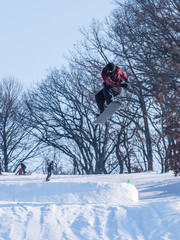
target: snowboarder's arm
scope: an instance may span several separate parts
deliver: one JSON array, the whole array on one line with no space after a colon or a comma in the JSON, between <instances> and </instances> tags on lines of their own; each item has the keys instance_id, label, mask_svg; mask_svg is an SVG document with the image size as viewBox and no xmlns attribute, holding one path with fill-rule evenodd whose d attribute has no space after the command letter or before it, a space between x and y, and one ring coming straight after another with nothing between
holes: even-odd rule
<instances>
[{"instance_id":1,"label":"snowboarder's arm","mask_svg":"<svg viewBox=\"0 0 180 240\"><path fill-rule=\"evenodd\" d=\"M105 77L103 84L102 83L103 87L112 87L116 86L116 83L112 81L108 76L106 79Z\"/></svg>"},{"instance_id":2,"label":"snowboarder's arm","mask_svg":"<svg viewBox=\"0 0 180 240\"><path fill-rule=\"evenodd\" d=\"M125 75L125 71L124 73L121 69L119 69L119 73L122 79L127 80L128 79L126 73Z\"/></svg>"}]
</instances>

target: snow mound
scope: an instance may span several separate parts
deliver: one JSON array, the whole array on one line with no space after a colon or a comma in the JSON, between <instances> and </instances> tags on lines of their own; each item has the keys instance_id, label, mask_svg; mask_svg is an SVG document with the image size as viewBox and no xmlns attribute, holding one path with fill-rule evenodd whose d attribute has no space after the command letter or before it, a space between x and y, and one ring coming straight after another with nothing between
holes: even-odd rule
<instances>
[{"instance_id":1,"label":"snow mound","mask_svg":"<svg viewBox=\"0 0 180 240\"><path fill-rule=\"evenodd\" d=\"M179 177L175 178L172 173L160 174L148 172L146 173L110 175L62 175L52 176L49 182L45 182L46 175L33 174L29 176L19 176L9 173L3 173L0 177L0 240L68 240L118 240L122 239L135 240L180 240L180 184Z\"/></svg>"},{"instance_id":2,"label":"snow mound","mask_svg":"<svg viewBox=\"0 0 180 240\"><path fill-rule=\"evenodd\" d=\"M138 192L134 185L129 183L113 183L91 182L57 182L29 183L5 183L1 183L1 188L0 201L5 201L28 202L46 202L61 204L98 204L96 203L105 204L111 203L121 204L125 204L134 202L138 202Z\"/></svg>"}]
</instances>

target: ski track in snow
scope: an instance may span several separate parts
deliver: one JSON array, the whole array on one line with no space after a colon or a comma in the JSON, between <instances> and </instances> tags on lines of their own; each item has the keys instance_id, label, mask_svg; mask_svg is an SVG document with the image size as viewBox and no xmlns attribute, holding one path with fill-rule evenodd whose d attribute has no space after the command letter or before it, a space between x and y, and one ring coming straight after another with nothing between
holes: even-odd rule
<instances>
[{"instance_id":1,"label":"ski track in snow","mask_svg":"<svg viewBox=\"0 0 180 240\"><path fill-rule=\"evenodd\" d=\"M47 240L51 239L56 240L150 240L180 240L180 177L174 177L171 173L161 174L148 172L137 174L77 176L52 176L49 183L44 182L45 176L36 174L29 176L16 176L4 173L0 178L0 240ZM138 191L139 197L139 202L132 201L136 199L135 192L132 186L135 186ZM58 191L62 194L62 198L57 197ZM38 188L38 193L32 190L33 188ZM130 184L126 184L128 179L130 179ZM25 190L26 196L22 195L25 193L20 189ZM73 187L72 192L70 187L72 184ZM28 203L28 195L31 200ZM32 191L29 193L27 187ZM35 195L31 196L31 192ZM41 200L45 197L45 201ZM124 185L120 186L122 182ZM32 201L34 199L39 201ZM58 190L52 188L57 188ZM51 201L46 200L51 199Z\"/></svg>"}]
</instances>

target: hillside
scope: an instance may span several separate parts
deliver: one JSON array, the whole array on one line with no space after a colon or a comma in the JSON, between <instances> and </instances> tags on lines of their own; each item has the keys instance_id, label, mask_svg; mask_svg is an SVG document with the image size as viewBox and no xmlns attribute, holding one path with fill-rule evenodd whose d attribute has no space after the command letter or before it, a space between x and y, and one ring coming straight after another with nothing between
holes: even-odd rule
<instances>
[{"instance_id":1,"label":"hillside","mask_svg":"<svg viewBox=\"0 0 180 240\"><path fill-rule=\"evenodd\" d=\"M56 240L110 240L145 240L149 239L156 240L180 240L180 179L175 177L171 173L161 174L147 172L147 173L115 175L110 175L56 176L52 176L50 182L45 182L45 176L36 174L29 176L16 176L12 174L4 174L0 176L0 240L47 240L51 239ZM130 183L127 182L129 178Z\"/></svg>"}]
</instances>

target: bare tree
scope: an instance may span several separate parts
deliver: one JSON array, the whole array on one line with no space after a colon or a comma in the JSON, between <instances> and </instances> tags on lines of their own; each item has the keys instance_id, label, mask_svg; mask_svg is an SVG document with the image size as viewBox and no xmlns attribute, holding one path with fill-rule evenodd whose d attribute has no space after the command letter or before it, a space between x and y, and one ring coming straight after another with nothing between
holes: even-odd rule
<instances>
[{"instance_id":1,"label":"bare tree","mask_svg":"<svg viewBox=\"0 0 180 240\"><path fill-rule=\"evenodd\" d=\"M94 116L93 112L95 107L91 98L91 91L90 93L91 86L84 84L84 74L81 69L75 69L70 72L53 70L49 76L34 90L28 93L26 101L28 112L29 110L29 115L27 119L28 123L33 129L31 133L45 146L52 146L73 159L74 155L78 157L78 160L82 169L86 174L95 173L107 173L106 164L112 158L115 153L115 144L113 146L110 135L109 123L102 127L96 126L93 123Z\"/></svg>"},{"instance_id":2,"label":"bare tree","mask_svg":"<svg viewBox=\"0 0 180 240\"><path fill-rule=\"evenodd\" d=\"M4 79L0 84L0 139L1 137L0 145L0 149L2 156L3 165L6 172L11 171L15 171L19 164L23 161L27 160L34 155L35 147L32 143L29 137L29 130L24 124L24 116L21 99L22 95L22 89L18 83L14 79L8 78L10 79Z\"/></svg>"},{"instance_id":3,"label":"bare tree","mask_svg":"<svg viewBox=\"0 0 180 240\"><path fill-rule=\"evenodd\" d=\"M143 115L146 144L147 149L148 165L149 170L153 170L153 148L152 143L156 141L150 133L150 122L152 123L151 127L155 126L154 131L158 129L150 118L150 111L156 111L156 106L148 112L147 107L149 102L158 100L157 104L161 104L161 112L159 117L163 117L164 121L169 121L169 116L173 110L176 115L178 112L178 104L179 100L175 100L179 94L179 88L178 79L180 74L179 71L180 56L179 41L179 5L176 0L166 1L147 1L135 0L123 2L116 1L119 6L113 13L107 22L109 26L107 30L109 35L109 39L104 47L115 54L117 59L121 59L121 62L128 66L133 82L133 88L139 100ZM158 131L157 133L161 135L161 140L165 143L169 143L169 137L166 133L166 141L164 133ZM167 156L166 154L164 161L167 167ZM178 123L176 128L177 132L179 128ZM157 153L161 156L161 150ZM166 171L169 168L165 167Z\"/></svg>"},{"instance_id":4,"label":"bare tree","mask_svg":"<svg viewBox=\"0 0 180 240\"><path fill-rule=\"evenodd\" d=\"M117 8L109 17L104 25L94 20L89 29L81 29L84 39L71 53L69 71L52 71L45 81L27 96L27 106L29 113L27 123L33 128L32 134L46 146L52 146L63 152L70 157L77 155L82 168L87 173L108 173L120 169L121 174L126 166L128 172L154 169L154 160L157 155L163 170L168 171L170 159L174 157L175 145L179 144L178 134L173 136L169 126L173 121L174 131L178 131L178 125L174 119L179 119L178 105L179 97L175 100L174 96L179 96L179 85L178 81L179 75L179 5L176 0L150 1L132 0L127 2L117 1ZM126 103L126 108L121 108L103 127L93 125L92 123L96 109L94 98L95 93L101 88L101 68L109 61L113 61L125 70L131 78L131 96L127 96L121 101ZM161 150L162 145L166 150ZM156 123L159 117L160 122Z\"/></svg>"},{"instance_id":5,"label":"bare tree","mask_svg":"<svg viewBox=\"0 0 180 240\"><path fill-rule=\"evenodd\" d=\"M136 128L139 127L139 131L145 136L146 144L146 151L144 152L148 163L148 169L153 171L153 161L152 146L148 120L147 116L148 116L145 97L148 93L144 91L145 83L143 87L143 81L139 80L137 74L133 71L131 63L127 60L125 60L124 52L123 48L125 47L123 39L119 39L119 36L115 30L117 28L119 32L121 30L118 24L115 29L113 28L117 21L113 19L113 24L109 22L109 34L107 34L108 30L104 30L104 28L99 24L97 22L93 22L91 27L89 31L83 30L83 34L86 40L80 45L84 46L83 54L78 54L80 50L75 54L73 54L73 60L87 70L95 68L95 71L91 70L92 74L95 72L109 60L113 58L114 62L118 62L123 63L124 68L127 69L129 68L128 73L135 77L135 82L133 78L132 88L131 92L133 93L133 96L121 100L123 101L128 100L126 103L129 108L123 108L120 115L126 119L127 117L134 124ZM97 81L96 86L96 90L99 86L98 82L99 78L99 73L96 77ZM139 123L140 115L143 122L144 127ZM121 55L118 54L121 50ZM135 119L135 114L138 115ZM128 65L125 67L126 63ZM104 61L104 64L101 62ZM112 36L112 32L114 33ZM120 20L124 21L123 19Z\"/></svg>"}]
</instances>

